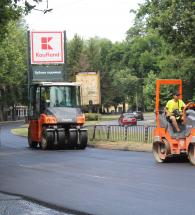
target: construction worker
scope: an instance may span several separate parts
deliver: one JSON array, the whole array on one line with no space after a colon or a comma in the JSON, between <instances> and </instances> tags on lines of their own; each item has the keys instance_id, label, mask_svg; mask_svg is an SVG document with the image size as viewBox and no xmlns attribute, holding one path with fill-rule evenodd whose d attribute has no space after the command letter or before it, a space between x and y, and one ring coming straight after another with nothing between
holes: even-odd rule
<instances>
[{"instance_id":1,"label":"construction worker","mask_svg":"<svg viewBox=\"0 0 195 215\"><path fill-rule=\"evenodd\" d=\"M173 99L169 100L166 105L165 110L166 117L168 121L172 123L173 126L179 134L180 130L181 131L178 125L178 122L182 122L182 111L185 106L185 104L180 98L179 100L179 95L181 95L177 92L172 93Z\"/></svg>"}]
</instances>

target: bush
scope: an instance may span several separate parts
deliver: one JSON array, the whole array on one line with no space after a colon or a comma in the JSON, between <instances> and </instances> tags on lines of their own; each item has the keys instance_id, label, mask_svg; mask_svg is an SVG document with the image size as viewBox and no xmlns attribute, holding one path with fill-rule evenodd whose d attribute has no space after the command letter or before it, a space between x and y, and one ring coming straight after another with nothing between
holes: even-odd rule
<instances>
[{"instance_id":1,"label":"bush","mask_svg":"<svg viewBox=\"0 0 195 215\"><path fill-rule=\"evenodd\" d=\"M100 119L101 119L101 114L95 113L85 113L86 121L96 121Z\"/></svg>"}]
</instances>

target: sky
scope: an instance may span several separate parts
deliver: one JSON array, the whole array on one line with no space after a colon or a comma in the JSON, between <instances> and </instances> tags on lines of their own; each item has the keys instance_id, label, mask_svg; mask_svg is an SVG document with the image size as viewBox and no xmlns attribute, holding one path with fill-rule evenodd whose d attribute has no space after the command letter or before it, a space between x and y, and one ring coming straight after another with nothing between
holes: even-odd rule
<instances>
[{"instance_id":1,"label":"sky","mask_svg":"<svg viewBox=\"0 0 195 215\"><path fill-rule=\"evenodd\" d=\"M133 23L134 15L129 11L132 9L137 9L139 3L143 3L145 0L48 0L48 7L53 9L51 12L44 14L42 12L33 10L27 17L26 15L26 21L28 25L30 30L43 30L41 31L49 30L54 31L59 30L61 31L66 30L68 40L72 39L76 33L84 39L88 39L96 36L101 38L105 38L109 39L113 42L119 41L123 41L126 36L126 31L131 27ZM43 2L37 6L37 9L45 9L47 6L46 0L43 0Z\"/></svg>"}]
</instances>

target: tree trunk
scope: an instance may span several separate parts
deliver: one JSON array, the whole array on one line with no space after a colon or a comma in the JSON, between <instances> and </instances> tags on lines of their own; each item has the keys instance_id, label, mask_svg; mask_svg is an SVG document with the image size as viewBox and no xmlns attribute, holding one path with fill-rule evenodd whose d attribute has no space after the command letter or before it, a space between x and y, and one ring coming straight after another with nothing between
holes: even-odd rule
<instances>
[{"instance_id":1,"label":"tree trunk","mask_svg":"<svg viewBox=\"0 0 195 215\"><path fill-rule=\"evenodd\" d=\"M126 111L126 105L125 104L127 103L123 102L123 113L127 112Z\"/></svg>"},{"instance_id":2,"label":"tree trunk","mask_svg":"<svg viewBox=\"0 0 195 215\"><path fill-rule=\"evenodd\" d=\"M114 105L115 113L117 112L117 105Z\"/></svg>"},{"instance_id":3,"label":"tree trunk","mask_svg":"<svg viewBox=\"0 0 195 215\"><path fill-rule=\"evenodd\" d=\"M109 107L106 107L107 113L109 113Z\"/></svg>"},{"instance_id":4,"label":"tree trunk","mask_svg":"<svg viewBox=\"0 0 195 215\"><path fill-rule=\"evenodd\" d=\"M16 119L16 109L14 104L12 107L12 120L15 121Z\"/></svg>"},{"instance_id":5,"label":"tree trunk","mask_svg":"<svg viewBox=\"0 0 195 215\"><path fill-rule=\"evenodd\" d=\"M3 121L3 106L0 106L0 121Z\"/></svg>"}]
</instances>

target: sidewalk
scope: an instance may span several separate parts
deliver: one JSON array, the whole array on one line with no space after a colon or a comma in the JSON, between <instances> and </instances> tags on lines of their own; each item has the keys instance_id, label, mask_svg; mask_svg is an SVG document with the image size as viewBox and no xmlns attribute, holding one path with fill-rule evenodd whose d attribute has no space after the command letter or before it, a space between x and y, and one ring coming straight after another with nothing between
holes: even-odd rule
<instances>
[{"instance_id":1,"label":"sidewalk","mask_svg":"<svg viewBox=\"0 0 195 215\"><path fill-rule=\"evenodd\" d=\"M39 205L40 204L33 203L29 201L23 199L22 197L10 195L5 194L0 192L0 214L3 215L71 215L66 213L65 213Z\"/></svg>"},{"instance_id":2,"label":"sidewalk","mask_svg":"<svg viewBox=\"0 0 195 215\"><path fill-rule=\"evenodd\" d=\"M0 121L0 125L8 124L15 123L25 122L25 120L16 120L14 121Z\"/></svg>"}]
</instances>

